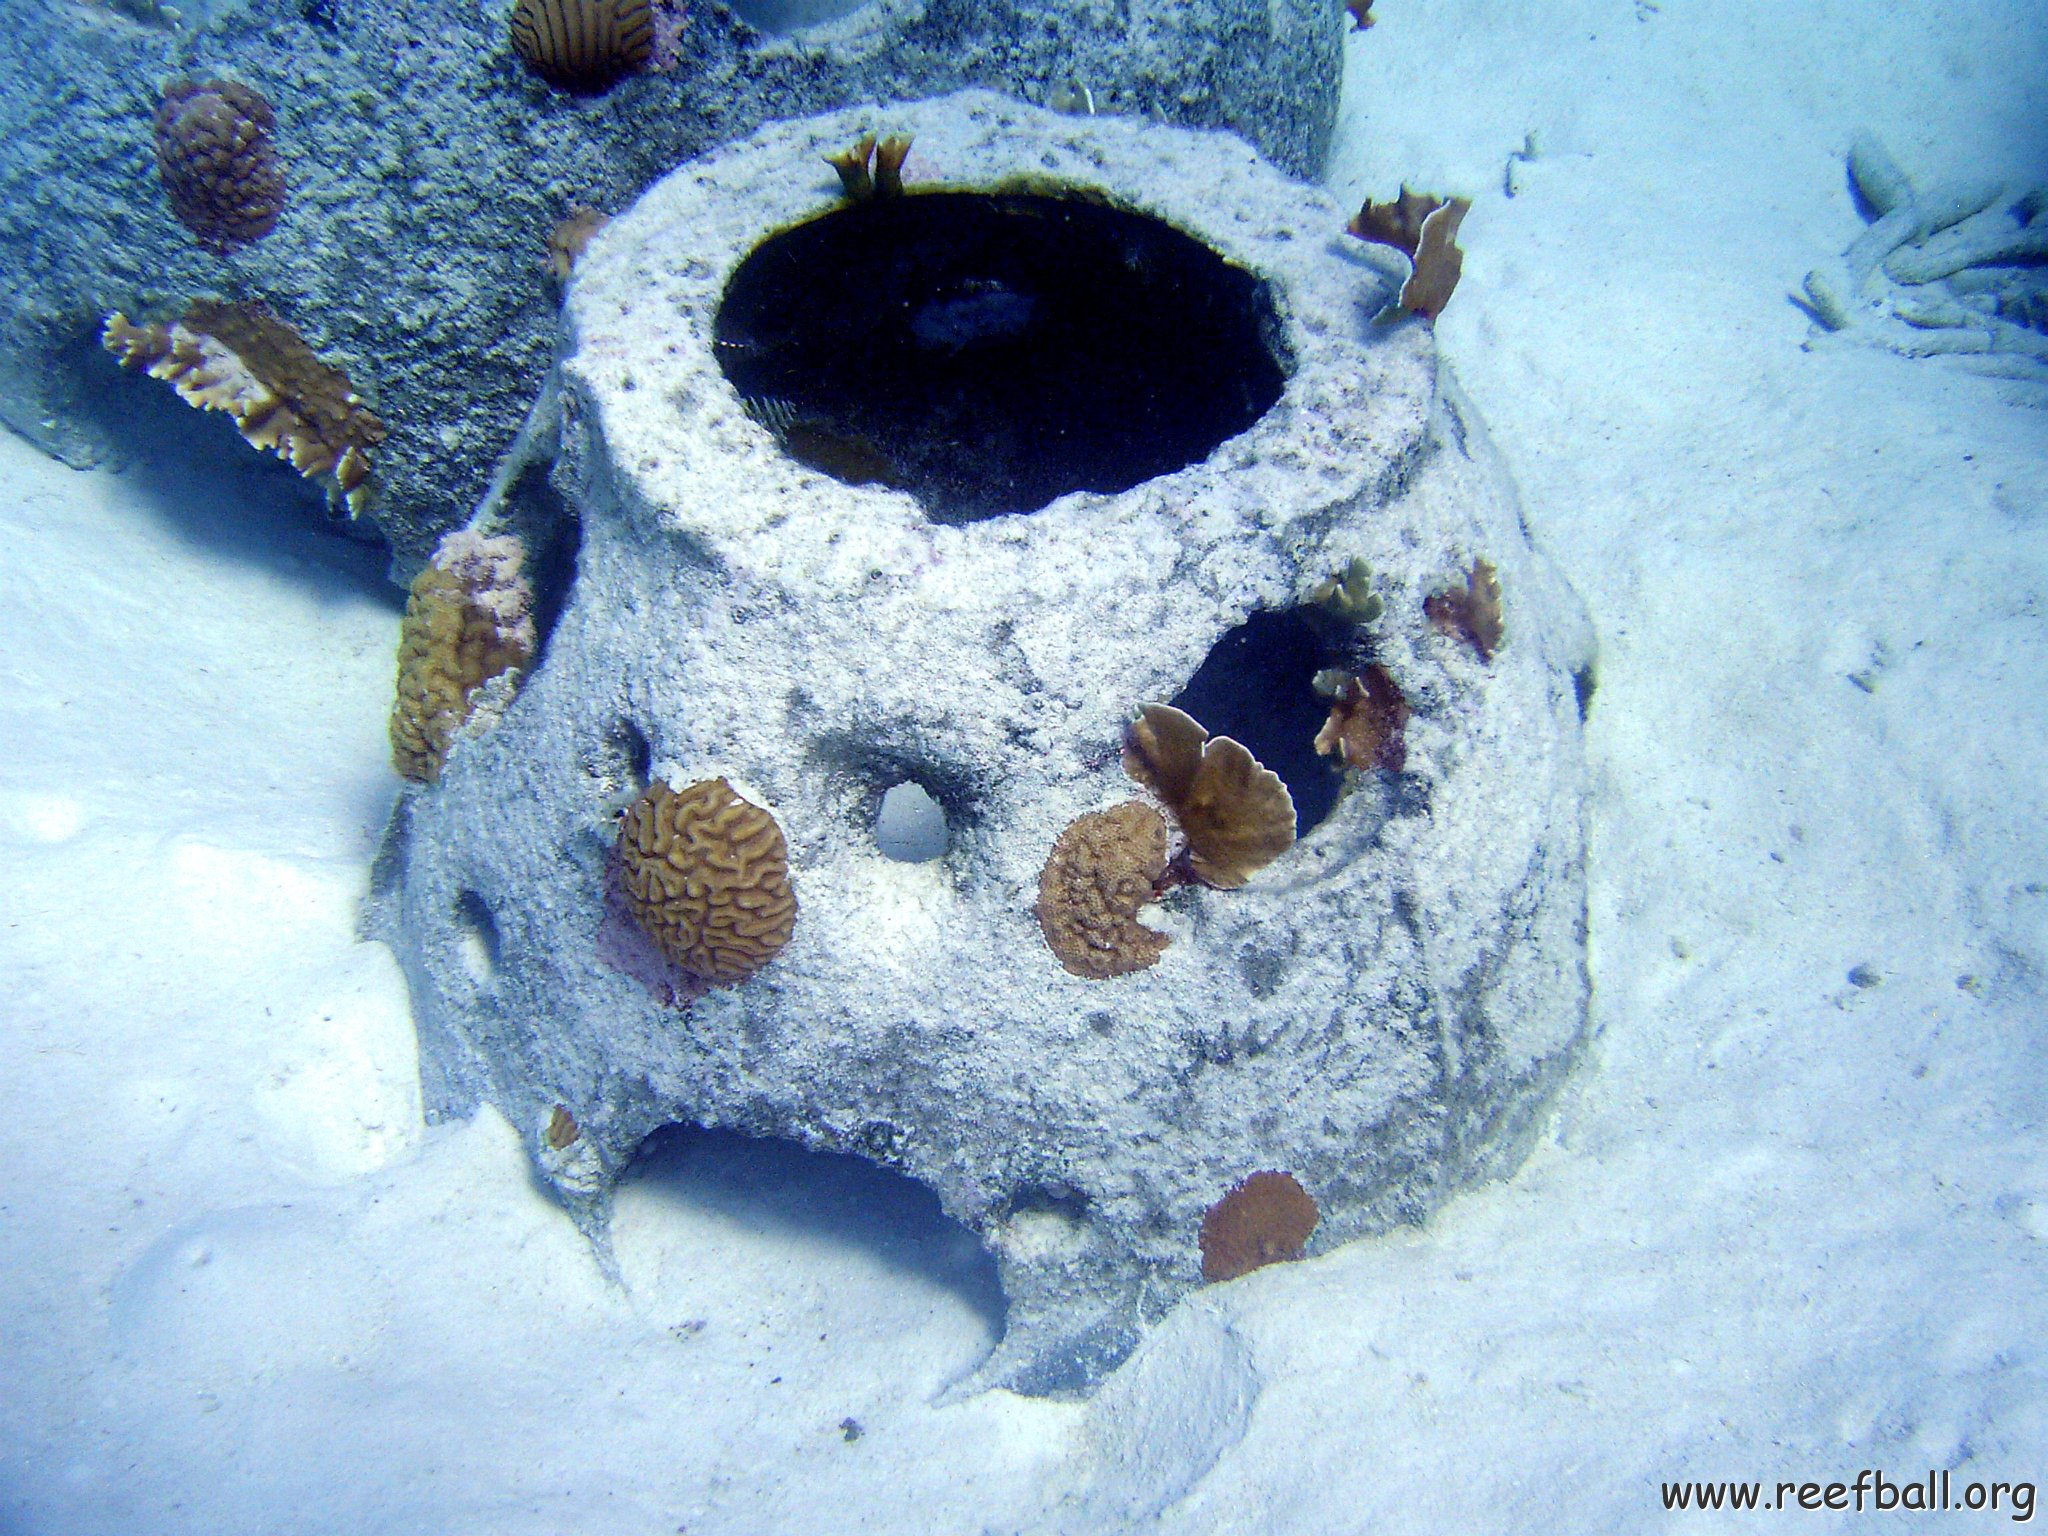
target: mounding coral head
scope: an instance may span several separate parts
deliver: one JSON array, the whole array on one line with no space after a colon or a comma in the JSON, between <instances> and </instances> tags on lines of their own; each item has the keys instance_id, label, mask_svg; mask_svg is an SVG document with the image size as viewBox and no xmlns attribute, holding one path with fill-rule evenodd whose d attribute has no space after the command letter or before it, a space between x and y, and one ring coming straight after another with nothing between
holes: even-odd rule
<instances>
[{"instance_id":1,"label":"mounding coral head","mask_svg":"<svg viewBox=\"0 0 2048 1536\"><path fill-rule=\"evenodd\" d=\"M658 780L628 807L621 821L618 841L624 897L632 916L672 963L712 987L738 985L770 962L791 939L798 907L790 887L786 841L772 814L740 796L722 776L675 789Z\"/></svg>"},{"instance_id":2,"label":"mounding coral head","mask_svg":"<svg viewBox=\"0 0 2048 1536\"><path fill-rule=\"evenodd\" d=\"M214 79L203 81L177 80L165 88L152 125L159 176L176 217L210 253L222 255L267 236L274 229L287 197L284 172L272 140L276 120L270 103L256 89L234 80Z\"/></svg>"},{"instance_id":3,"label":"mounding coral head","mask_svg":"<svg viewBox=\"0 0 2048 1536\"><path fill-rule=\"evenodd\" d=\"M650 0L517 0L510 19L511 38L517 51L533 71L552 84L574 93L602 92L625 75L645 67L653 50L655 27Z\"/></svg>"},{"instance_id":4,"label":"mounding coral head","mask_svg":"<svg viewBox=\"0 0 2048 1536\"><path fill-rule=\"evenodd\" d=\"M1126 728L1122 762L1129 776L1159 796L1187 838L1187 870L1203 883L1222 889L1237 889L1294 843L1296 824L1294 804L1285 784L1238 742L1226 736L1212 737L1193 717L1167 704L1147 704Z\"/></svg>"},{"instance_id":5,"label":"mounding coral head","mask_svg":"<svg viewBox=\"0 0 2048 1536\"><path fill-rule=\"evenodd\" d=\"M389 726L395 769L413 783L437 782L455 737L477 710L480 690L500 675L519 673L536 651L531 592L522 572L524 548L518 537L458 530L443 538L431 562L413 582L402 624L396 696Z\"/></svg>"},{"instance_id":6,"label":"mounding coral head","mask_svg":"<svg viewBox=\"0 0 2048 1536\"><path fill-rule=\"evenodd\" d=\"M1317 1202L1289 1172L1263 1171L1250 1174L1207 1210L1199 1232L1203 1279L1212 1282L1232 1280L1269 1264L1299 1260L1321 1216Z\"/></svg>"},{"instance_id":7,"label":"mounding coral head","mask_svg":"<svg viewBox=\"0 0 2048 1536\"><path fill-rule=\"evenodd\" d=\"M1168 944L1167 936L1137 923L1136 914L1153 896L1169 861L1166 821L1149 805L1135 800L1076 818L1059 836L1042 870L1035 912L1049 948L1069 973L1091 979L1105 979L1143 969L1155 963Z\"/></svg>"}]
</instances>

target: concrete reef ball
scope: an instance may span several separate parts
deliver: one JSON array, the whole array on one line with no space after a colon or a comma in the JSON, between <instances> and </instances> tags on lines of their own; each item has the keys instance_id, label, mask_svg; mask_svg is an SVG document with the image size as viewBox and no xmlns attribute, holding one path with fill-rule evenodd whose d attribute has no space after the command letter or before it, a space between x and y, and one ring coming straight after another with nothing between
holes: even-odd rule
<instances>
[{"instance_id":1,"label":"concrete reef ball","mask_svg":"<svg viewBox=\"0 0 2048 1536\"><path fill-rule=\"evenodd\" d=\"M556 379L473 524L573 552L529 675L495 727L456 733L439 781L404 797L377 868L369 920L408 972L430 1114L503 1113L572 1217L598 1238L643 1141L667 1125L708 1126L870 1160L925 1186L993 1255L1005 1297L1001 1340L954 1388L1087 1393L1203 1278L1425 1220L1459 1189L1517 1166L1577 1053L1586 1020L1580 689L1591 647L1579 604L1528 540L1482 427L1439 366L1427 324L1374 322L1393 284L1355 260L1340 207L1226 135L1055 113L975 92L777 124L680 168L616 215L577 263ZM1208 387L1246 401L1163 465L1132 478L1108 422L1043 431L1065 358L1111 354L1131 382L1104 406L1142 422L1187 385L1147 373L1184 343L1171 317L1206 313ZM1071 482L1001 513L966 475L876 476L874 462L923 463L915 424L949 419L957 458L1070 451ZM1512 639L1487 658L1424 611L1485 560L1512 615ZM1404 750L1315 751L1339 688L1373 669ZM886 133L915 136L902 196L850 202L826 156ZM911 784L945 821L929 858L893 858L877 826L883 802ZM735 304L763 250L838 304ZM1264 807L1252 848L1233 833L1193 867L1217 790ZM1133 314L1100 311L1070 272L1125 271ZM720 872L730 856L780 902L753 908ZM831 388L773 366L811 354L844 371ZM1330 581L1357 569L1352 603L1369 628L1330 612ZM766 923L745 955L716 935L728 902L737 928ZM867 266L837 267L834 220L865 245ZM1124 758L1131 722L1150 720L1135 783ZM1078 269L1053 260L1064 238L1086 248Z\"/></svg>"}]
</instances>

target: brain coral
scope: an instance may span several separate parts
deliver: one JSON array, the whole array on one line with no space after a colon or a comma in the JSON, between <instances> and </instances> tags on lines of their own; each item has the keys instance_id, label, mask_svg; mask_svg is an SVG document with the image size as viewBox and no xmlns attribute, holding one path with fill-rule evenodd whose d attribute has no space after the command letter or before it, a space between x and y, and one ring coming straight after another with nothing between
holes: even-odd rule
<instances>
[{"instance_id":1,"label":"brain coral","mask_svg":"<svg viewBox=\"0 0 2048 1536\"><path fill-rule=\"evenodd\" d=\"M650 0L517 0L509 26L516 49L534 71L552 83L574 92L598 92L647 62L653 46L654 26Z\"/></svg>"},{"instance_id":2,"label":"brain coral","mask_svg":"<svg viewBox=\"0 0 2048 1536\"><path fill-rule=\"evenodd\" d=\"M1140 801L1129 801L1110 809L1077 817L1058 837L1042 871L1036 914L1048 945L1067 972L1087 978L1103 979L1143 969L1154 963L1169 942L1167 936L1136 922L1136 912L1154 896L1154 883L1167 867L1167 827L1159 812Z\"/></svg>"},{"instance_id":3,"label":"brain coral","mask_svg":"<svg viewBox=\"0 0 2048 1536\"><path fill-rule=\"evenodd\" d=\"M621 822L618 844L626 903L634 918L675 965L712 985L736 985L766 965L790 940L798 907L789 886L786 842L777 823L767 811L741 798L720 776L676 790L657 780L628 808Z\"/></svg>"},{"instance_id":4,"label":"brain coral","mask_svg":"<svg viewBox=\"0 0 2048 1536\"><path fill-rule=\"evenodd\" d=\"M160 178L176 215L206 249L218 256L271 233L285 201L285 175L271 139L276 120L269 102L253 88L232 80L177 81L166 87L154 120L155 152Z\"/></svg>"},{"instance_id":5,"label":"brain coral","mask_svg":"<svg viewBox=\"0 0 2048 1536\"><path fill-rule=\"evenodd\" d=\"M1300 1259L1321 1215L1317 1203L1290 1173L1266 1171L1250 1174L1207 1210L1199 1232L1203 1278L1212 1282L1233 1279L1268 1264Z\"/></svg>"},{"instance_id":6,"label":"brain coral","mask_svg":"<svg viewBox=\"0 0 2048 1536\"><path fill-rule=\"evenodd\" d=\"M517 538L458 531L443 539L431 563L413 582L401 631L397 693L389 728L395 768L409 781L438 781L455 734L470 716L477 690L493 677L526 666L535 649L530 590L521 573L523 547Z\"/></svg>"}]
</instances>

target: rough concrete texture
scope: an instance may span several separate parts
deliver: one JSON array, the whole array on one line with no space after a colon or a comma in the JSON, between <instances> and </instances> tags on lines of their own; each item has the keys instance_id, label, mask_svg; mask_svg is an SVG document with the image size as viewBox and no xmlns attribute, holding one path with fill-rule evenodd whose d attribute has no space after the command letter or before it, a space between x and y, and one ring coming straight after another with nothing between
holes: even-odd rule
<instances>
[{"instance_id":1,"label":"rough concrete texture","mask_svg":"<svg viewBox=\"0 0 2048 1536\"><path fill-rule=\"evenodd\" d=\"M774 126L666 177L594 244L571 295L554 482L582 521L575 585L536 670L498 727L457 740L443 783L400 804L377 881L372 924L400 953L415 990L429 1103L448 1114L487 1099L507 1111L572 1206L601 1231L605 1192L651 1129L694 1121L870 1157L927 1184L998 1256L1009 1306L1006 1338L978 1380L1045 1392L1086 1388L1128 1351L1141 1325L1198 1283L1203 1211L1252 1170L1290 1170L1322 1205L1311 1252L1426 1214L1462 1185L1515 1165L1583 1035L1585 1011L1579 702L1590 642L1577 602L1529 543L1479 429L1440 373L1426 326L1370 322L1390 283L1341 231L1347 212L1225 135L1059 116L973 92L891 115L960 186L992 185L1021 167L1174 223L1271 284L1293 365L1279 404L1204 461L1115 495L1071 493L1040 512L938 527L904 493L843 485L790 461L745 411L712 356L712 318L735 265L766 232L832 206L817 158L869 121L857 112ZM1223 634L1256 610L1287 609L1357 554L1386 600L1378 653L1414 706L1404 773L1360 782L1326 821L1239 891L1181 887L1142 914L1173 941L1154 968L1103 982L1064 973L1032 917L1041 864L1073 817L1132 797L1116 748L1135 707L1174 696ZM616 815L648 771L679 785L722 773L785 830L800 910L791 944L751 981L673 1008L620 965L604 899ZM1477 555L1499 569L1508 640L1490 664L1428 625L1422 603ZM950 821L943 860L894 863L875 844L878 800L904 779L927 786ZM544 1136L558 1102L583 1130L567 1156Z\"/></svg>"},{"instance_id":2,"label":"rough concrete texture","mask_svg":"<svg viewBox=\"0 0 2048 1536\"><path fill-rule=\"evenodd\" d=\"M13 68L0 83L0 241L11 279L0 301L0 420L76 465L116 452L135 410L162 411L146 379L117 376L93 343L107 311L164 319L194 297L262 297L344 368L392 428L375 461L382 495L368 514L392 543L402 581L474 506L552 363L558 292L543 268L545 237L576 203L613 212L680 161L778 117L983 84L1041 102L1073 79L1090 86L1099 110L1235 128L1298 173L1318 170L1335 112L1342 17L1333 0L1044 0L1028 8L951 0L884 0L793 9L748 0L757 27L718 3L676 5L671 69L629 79L601 98L573 97L534 78L510 47L506 0L192 0L179 9L150 0L61 0L10 8ZM274 103L290 198L274 234L226 260L207 255L175 220L157 179L149 125L163 86L176 77L218 74L253 85ZM194 429L206 451L238 452L231 434Z\"/></svg>"}]
</instances>

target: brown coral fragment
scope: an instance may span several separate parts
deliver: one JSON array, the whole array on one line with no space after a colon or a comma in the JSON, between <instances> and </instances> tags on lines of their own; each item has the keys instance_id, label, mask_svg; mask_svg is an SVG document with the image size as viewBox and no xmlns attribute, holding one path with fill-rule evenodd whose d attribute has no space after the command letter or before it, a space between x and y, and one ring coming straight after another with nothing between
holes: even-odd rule
<instances>
[{"instance_id":1,"label":"brown coral fragment","mask_svg":"<svg viewBox=\"0 0 2048 1536\"><path fill-rule=\"evenodd\" d=\"M1169 937L1136 922L1138 909L1153 898L1155 883L1167 867L1168 831L1163 817L1149 805L1135 800L1076 818L1058 837L1043 869L1035 911L1048 946L1069 973L1086 978L1105 979L1150 967L1167 946Z\"/></svg>"},{"instance_id":2,"label":"brown coral fragment","mask_svg":"<svg viewBox=\"0 0 2048 1536\"><path fill-rule=\"evenodd\" d=\"M870 132L843 150L823 157L839 176L844 197L851 202L865 201L874 195L875 188L870 169L870 159L876 149L876 136Z\"/></svg>"},{"instance_id":3,"label":"brown coral fragment","mask_svg":"<svg viewBox=\"0 0 2048 1536\"><path fill-rule=\"evenodd\" d=\"M1146 705L1126 729L1123 764L1130 777L1160 796L1188 841L1187 867L1197 880L1221 889L1236 889L1294 843L1297 822L1290 793L1277 775L1264 768L1248 750L1229 736L1212 737L1194 718L1167 704Z\"/></svg>"},{"instance_id":4,"label":"brown coral fragment","mask_svg":"<svg viewBox=\"0 0 2048 1536\"><path fill-rule=\"evenodd\" d=\"M253 88L234 80L177 81L166 87L152 125L159 176L176 217L207 251L219 256L268 235L274 228L286 200L285 175L272 141L276 118L269 102Z\"/></svg>"},{"instance_id":5,"label":"brown coral fragment","mask_svg":"<svg viewBox=\"0 0 2048 1536\"><path fill-rule=\"evenodd\" d=\"M581 1129L573 1113L564 1105L556 1104L552 1109L544 1134L545 1141L550 1149L558 1152L564 1150L581 1137Z\"/></svg>"},{"instance_id":6,"label":"brown coral fragment","mask_svg":"<svg viewBox=\"0 0 2048 1536\"><path fill-rule=\"evenodd\" d=\"M516 50L535 73L558 87L577 93L597 93L647 64L653 49L655 27L650 0L517 0L510 19L510 33Z\"/></svg>"},{"instance_id":7,"label":"brown coral fragment","mask_svg":"<svg viewBox=\"0 0 2048 1536\"><path fill-rule=\"evenodd\" d=\"M902 167L912 145L912 136L905 134L893 134L881 139L876 148L874 179L876 197L881 198L903 195Z\"/></svg>"},{"instance_id":8,"label":"brown coral fragment","mask_svg":"<svg viewBox=\"0 0 2048 1536\"><path fill-rule=\"evenodd\" d=\"M1399 296L1400 308L1433 321L1447 304L1461 275L1463 254L1455 242L1462 220L1471 207L1469 199L1452 199L1422 220L1418 245L1413 258L1413 269Z\"/></svg>"},{"instance_id":9,"label":"brown coral fragment","mask_svg":"<svg viewBox=\"0 0 2048 1536\"><path fill-rule=\"evenodd\" d=\"M692 976L714 986L738 985L766 965L790 941L798 907L789 885L786 841L772 814L739 796L720 776L676 790L657 780L633 802L622 818L618 843L626 904L633 917L672 963Z\"/></svg>"},{"instance_id":10,"label":"brown coral fragment","mask_svg":"<svg viewBox=\"0 0 2048 1536\"><path fill-rule=\"evenodd\" d=\"M143 368L153 377L169 382L183 399L197 408L230 412L245 439L258 448L273 451L306 477L326 480L354 514L361 512L369 497L370 451L386 437L385 425L355 394L346 373L321 361L295 329L260 303L199 301L174 325L134 325L118 312L107 317L102 342L127 368Z\"/></svg>"},{"instance_id":11,"label":"brown coral fragment","mask_svg":"<svg viewBox=\"0 0 2048 1536\"><path fill-rule=\"evenodd\" d=\"M1445 205L1445 200L1413 191L1404 185L1395 201L1387 203L1366 202L1347 226L1347 232L1360 239L1394 248L1413 259L1417 252L1424 220Z\"/></svg>"},{"instance_id":12,"label":"brown coral fragment","mask_svg":"<svg viewBox=\"0 0 2048 1536\"><path fill-rule=\"evenodd\" d=\"M1376 663L1367 667L1362 676L1343 675L1328 719L1313 741L1318 754L1338 756L1345 768L1399 773L1405 764L1404 730L1412 710L1388 670Z\"/></svg>"},{"instance_id":13,"label":"brown coral fragment","mask_svg":"<svg viewBox=\"0 0 2048 1536\"><path fill-rule=\"evenodd\" d=\"M1316 1201L1290 1173L1263 1170L1249 1175L1206 1211L1200 1231L1203 1279L1212 1282L1231 1280L1272 1263L1300 1260L1321 1215Z\"/></svg>"},{"instance_id":14,"label":"brown coral fragment","mask_svg":"<svg viewBox=\"0 0 2048 1536\"><path fill-rule=\"evenodd\" d=\"M522 574L523 546L515 536L486 537L461 529L443 539L430 565L413 581L401 630L396 697L389 725L394 767L406 779L427 784L439 780L452 741L475 709L477 691L496 676L525 667L535 649L530 590Z\"/></svg>"},{"instance_id":15,"label":"brown coral fragment","mask_svg":"<svg viewBox=\"0 0 2048 1536\"><path fill-rule=\"evenodd\" d=\"M1374 0L1345 0L1345 9L1351 18L1357 30L1362 30L1375 25L1375 20L1370 13Z\"/></svg>"},{"instance_id":16,"label":"brown coral fragment","mask_svg":"<svg viewBox=\"0 0 2048 1536\"><path fill-rule=\"evenodd\" d=\"M547 238L546 266L549 274L559 282L566 283L572 275L576 264L591 240L609 223L609 216L593 208L578 204L572 206L568 214L556 225Z\"/></svg>"},{"instance_id":17,"label":"brown coral fragment","mask_svg":"<svg viewBox=\"0 0 2048 1536\"><path fill-rule=\"evenodd\" d=\"M1424 613L1440 633L1467 641L1483 661L1489 661L1504 643L1504 625L1501 612L1501 591L1495 570L1484 558L1476 558L1472 564L1464 587L1441 590L1424 600Z\"/></svg>"}]
</instances>

